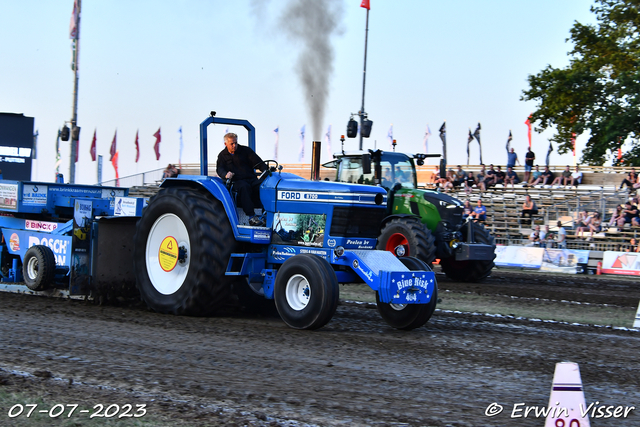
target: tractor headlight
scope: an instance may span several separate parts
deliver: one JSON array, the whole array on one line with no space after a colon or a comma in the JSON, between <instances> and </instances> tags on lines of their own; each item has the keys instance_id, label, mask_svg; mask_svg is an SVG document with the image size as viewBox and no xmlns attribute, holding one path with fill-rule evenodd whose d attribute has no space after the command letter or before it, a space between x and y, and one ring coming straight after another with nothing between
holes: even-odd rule
<instances>
[{"instance_id":1,"label":"tractor headlight","mask_svg":"<svg viewBox=\"0 0 640 427\"><path fill-rule=\"evenodd\" d=\"M406 249L404 245L398 245L394 250L396 256L399 257L404 257L406 253Z\"/></svg>"},{"instance_id":2,"label":"tractor headlight","mask_svg":"<svg viewBox=\"0 0 640 427\"><path fill-rule=\"evenodd\" d=\"M334 255L338 258L343 256L345 251L344 247L340 246L339 246L334 249Z\"/></svg>"}]
</instances>

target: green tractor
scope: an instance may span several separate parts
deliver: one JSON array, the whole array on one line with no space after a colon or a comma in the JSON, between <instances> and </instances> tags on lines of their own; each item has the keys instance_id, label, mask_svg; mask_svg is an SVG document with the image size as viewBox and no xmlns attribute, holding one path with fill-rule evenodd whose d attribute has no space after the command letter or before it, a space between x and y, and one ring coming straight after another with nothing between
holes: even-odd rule
<instances>
[{"instance_id":1,"label":"green tractor","mask_svg":"<svg viewBox=\"0 0 640 427\"><path fill-rule=\"evenodd\" d=\"M419 165L423 164L426 157L439 157L439 155L416 154L412 157L402 153L369 150L368 152L344 153L336 156L336 159L322 166L336 169L336 181L383 186L387 191L387 214L382 223L377 248L393 252L399 257L413 256L431 264L437 257L445 274L451 279L457 281L476 282L488 277L494 265L495 251L495 240L480 223L470 220L463 220L463 203L457 199L438 191L417 188L417 181L414 157Z\"/></svg>"}]
</instances>

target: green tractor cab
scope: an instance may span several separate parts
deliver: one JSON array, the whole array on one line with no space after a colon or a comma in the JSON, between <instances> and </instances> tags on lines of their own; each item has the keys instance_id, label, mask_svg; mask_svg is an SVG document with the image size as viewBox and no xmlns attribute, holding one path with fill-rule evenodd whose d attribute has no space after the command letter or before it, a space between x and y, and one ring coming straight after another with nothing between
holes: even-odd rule
<instances>
[{"instance_id":1,"label":"green tractor cab","mask_svg":"<svg viewBox=\"0 0 640 427\"><path fill-rule=\"evenodd\" d=\"M453 280L475 282L488 277L494 265L495 251L495 240L479 222L463 220L463 204L460 200L438 191L418 188L414 158L420 164L428 157L434 157L439 155L416 154L412 156L402 153L369 150L339 154L333 161L323 164L324 167L336 169L336 181L381 186L387 190L387 215L382 222L377 248L393 252L399 257L413 256L431 264L436 258L440 260L441 266L446 275Z\"/></svg>"}]
</instances>

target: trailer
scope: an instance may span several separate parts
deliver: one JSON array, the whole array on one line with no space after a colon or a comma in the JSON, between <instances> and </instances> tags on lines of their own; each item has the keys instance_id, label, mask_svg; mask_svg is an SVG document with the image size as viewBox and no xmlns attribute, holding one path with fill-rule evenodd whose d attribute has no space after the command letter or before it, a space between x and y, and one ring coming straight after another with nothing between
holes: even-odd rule
<instances>
[{"instance_id":1,"label":"trailer","mask_svg":"<svg viewBox=\"0 0 640 427\"><path fill-rule=\"evenodd\" d=\"M24 277L24 284L13 284L34 293L63 292L71 296L93 297L104 294L136 291L151 309L167 314L205 316L216 312L228 301L234 289L247 300L273 302L282 320L293 329L317 329L331 321L338 304L340 283L363 282L375 291L378 311L391 327L408 330L424 325L433 314L437 301L437 285L434 274L426 263L413 257L396 258L390 251L375 250L382 220L386 214L387 192L381 187L345 183L307 180L286 172L273 160L266 160L267 169L258 176L262 208L256 212L266 218L266 226L252 226L243 211L236 206L233 184L208 175L208 146L207 127L212 124L239 126L247 130L249 148L255 149L255 130L249 121L216 117L214 112L200 124L201 172L195 176L181 175L163 181L157 194L146 203L144 199L129 198L126 189L39 183L3 182L0 190L12 196L0 208L7 213L6 221L0 221L3 236L1 261L3 280L18 282Z\"/></svg>"}]
</instances>

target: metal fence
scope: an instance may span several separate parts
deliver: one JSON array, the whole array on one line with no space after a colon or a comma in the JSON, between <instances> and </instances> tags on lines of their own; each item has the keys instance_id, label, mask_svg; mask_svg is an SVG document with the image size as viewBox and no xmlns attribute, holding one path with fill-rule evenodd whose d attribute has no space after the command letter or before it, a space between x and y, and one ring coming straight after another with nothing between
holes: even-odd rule
<instances>
[{"instance_id":1,"label":"metal fence","mask_svg":"<svg viewBox=\"0 0 640 427\"><path fill-rule=\"evenodd\" d=\"M120 178L116 181L115 179L101 182L96 185L107 186L132 187L136 186L153 185L158 184L162 181L164 169L158 169Z\"/></svg>"}]
</instances>

